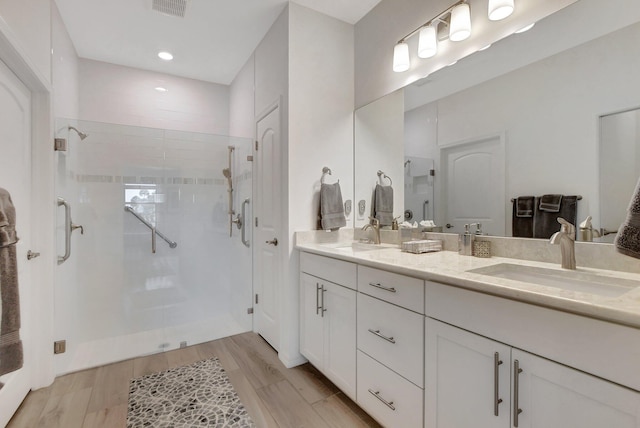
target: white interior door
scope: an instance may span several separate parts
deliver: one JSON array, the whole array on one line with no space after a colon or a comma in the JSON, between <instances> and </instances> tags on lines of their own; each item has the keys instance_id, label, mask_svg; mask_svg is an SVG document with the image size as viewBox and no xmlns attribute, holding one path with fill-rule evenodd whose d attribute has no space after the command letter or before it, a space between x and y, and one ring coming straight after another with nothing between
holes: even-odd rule
<instances>
[{"instance_id":1,"label":"white interior door","mask_svg":"<svg viewBox=\"0 0 640 428\"><path fill-rule=\"evenodd\" d=\"M443 195L445 195L444 218L445 232L460 233L464 231L464 224L481 223L483 232L492 235L505 236L505 160L504 139L499 136L493 136L444 147L441 152L443 173Z\"/></svg>"},{"instance_id":2,"label":"white interior door","mask_svg":"<svg viewBox=\"0 0 640 428\"><path fill-rule=\"evenodd\" d=\"M27 263L36 263L27 261L27 253L31 244L31 197L32 193L31 182L31 93L1 60L0 63L0 186L10 192L16 211L16 229L20 240L17 245L18 273L21 319L21 327L20 334L25 352L23 368L0 377L0 381L6 385L0 390L0 426L5 426L30 389L31 377L31 361L27 353L30 348L30 330L28 321L31 298L31 279Z\"/></svg>"},{"instance_id":3,"label":"white interior door","mask_svg":"<svg viewBox=\"0 0 640 428\"><path fill-rule=\"evenodd\" d=\"M278 240L282 241L286 238L281 234L281 207L282 195L280 111L278 105L269 111L257 121L256 128L257 144L255 148L256 186L255 198L256 202L255 222L254 269L254 286L256 294L254 312L254 330L262 336L277 350L279 349L279 295L281 276L281 248L278 244Z\"/></svg>"}]
</instances>

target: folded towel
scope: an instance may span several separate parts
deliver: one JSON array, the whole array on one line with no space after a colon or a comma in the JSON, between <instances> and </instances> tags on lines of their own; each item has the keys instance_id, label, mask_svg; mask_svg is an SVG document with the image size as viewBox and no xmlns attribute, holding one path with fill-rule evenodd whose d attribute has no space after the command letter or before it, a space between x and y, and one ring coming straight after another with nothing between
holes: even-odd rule
<instances>
[{"instance_id":1,"label":"folded towel","mask_svg":"<svg viewBox=\"0 0 640 428\"><path fill-rule=\"evenodd\" d=\"M637 184L628 207L626 219L619 229L614 241L614 244L617 251L628 256L636 258L640 258L640 179Z\"/></svg>"},{"instance_id":2,"label":"folded towel","mask_svg":"<svg viewBox=\"0 0 640 428\"><path fill-rule=\"evenodd\" d=\"M23 362L23 356L22 343L19 336L20 322L20 312L16 248L15 244L18 240L15 229L16 213L9 193L0 187L0 285L1 309L0 322L0 376L22 368Z\"/></svg>"},{"instance_id":3,"label":"folded towel","mask_svg":"<svg viewBox=\"0 0 640 428\"><path fill-rule=\"evenodd\" d=\"M344 213L344 206L339 183L331 184L325 184L321 184L320 197L320 208L321 228L324 230L335 230L346 225L346 219Z\"/></svg>"},{"instance_id":4,"label":"folded towel","mask_svg":"<svg viewBox=\"0 0 640 428\"><path fill-rule=\"evenodd\" d=\"M556 213L560 211L563 195L557 194L548 194L540 197L539 208L542 211L552 212Z\"/></svg>"},{"instance_id":5,"label":"folded towel","mask_svg":"<svg viewBox=\"0 0 640 428\"><path fill-rule=\"evenodd\" d=\"M533 238L544 239L549 239L554 233L559 231L561 227L557 220L558 217L562 217L575 226L577 219L577 205L578 197L574 195L570 195L566 196L558 195L562 198L555 198L560 200L560 206L557 211L541 209L542 204L540 201L543 197L538 198L537 209L534 214L533 225Z\"/></svg>"},{"instance_id":6,"label":"folded towel","mask_svg":"<svg viewBox=\"0 0 640 428\"><path fill-rule=\"evenodd\" d=\"M381 226L387 226L392 224L393 220L393 188L390 186L384 186L377 183L374 194L374 217L379 220Z\"/></svg>"},{"instance_id":7,"label":"folded towel","mask_svg":"<svg viewBox=\"0 0 640 428\"><path fill-rule=\"evenodd\" d=\"M516 207L515 216L519 218L532 218L534 213L534 208L535 196L521 196L516 199Z\"/></svg>"}]
</instances>

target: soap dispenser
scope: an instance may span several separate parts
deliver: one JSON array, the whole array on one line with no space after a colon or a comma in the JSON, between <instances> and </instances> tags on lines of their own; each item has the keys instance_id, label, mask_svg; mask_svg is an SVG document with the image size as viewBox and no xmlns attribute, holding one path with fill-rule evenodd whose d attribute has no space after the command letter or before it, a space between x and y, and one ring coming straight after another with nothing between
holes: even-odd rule
<instances>
[{"instance_id":1,"label":"soap dispenser","mask_svg":"<svg viewBox=\"0 0 640 428\"><path fill-rule=\"evenodd\" d=\"M473 250L473 244L475 235L470 233L469 224L464 224L465 232L459 235L458 244L458 251L460 255L472 256Z\"/></svg>"}]
</instances>

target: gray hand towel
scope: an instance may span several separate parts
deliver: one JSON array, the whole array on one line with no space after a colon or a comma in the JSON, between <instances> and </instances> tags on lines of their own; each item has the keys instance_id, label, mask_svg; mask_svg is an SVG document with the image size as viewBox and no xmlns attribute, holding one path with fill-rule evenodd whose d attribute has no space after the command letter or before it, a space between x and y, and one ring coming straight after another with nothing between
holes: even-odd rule
<instances>
[{"instance_id":1,"label":"gray hand towel","mask_svg":"<svg viewBox=\"0 0 640 428\"><path fill-rule=\"evenodd\" d=\"M512 237L521 237L532 238L534 234L533 231L534 222L535 200L535 196L521 196L516 199L513 204L512 221Z\"/></svg>"},{"instance_id":2,"label":"gray hand towel","mask_svg":"<svg viewBox=\"0 0 640 428\"><path fill-rule=\"evenodd\" d=\"M390 186L384 186L377 183L374 194L374 217L379 220L381 226L388 226L392 224L393 220L393 188Z\"/></svg>"},{"instance_id":3,"label":"gray hand towel","mask_svg":"<svg viewBox=\"0 0 640 428\"><path fill-rule=\"evenodd\" d=\"M16 217L15 210L9 193L0 187L0 291L2 310L0 321L0 376L22 368L23 362L23 356L22 343L19 336L20 322L20 313L16 245L18 240L15 229Z\"/></svg>"},{"instance_id":4,"label":"gray hand towel","mask_svg":"<svg viewBox=\"0 0 640 428\"><path fill-rule=\"evenodd\" d=\"M533 238L541 239L549 239L554 233L559 231L561 226L557 221L557 217L562 217L572 224L576 225L577 215L577 205L578 197L574 195L557 195L561 197L554 199L560 203L559 209L555 212L555 208L547 204L547 209L542 209L543 205L541 201L544 196L537 198L537 208L534 214Z\"/></svg>"},{"instance_id":5,"label":"gray hand towel","mask_svg":"<svg viewBox=\"0 0 640 428\"><path fill-rule=\"evenodd\" d=\"M321 184L320 197L320 210L321 226L323 230L335 230L346 225L346 219L344 213L344 206L339 183L331 184L325 184Z\"/></svg>"},{"instance_id":6,"label":"gray hand towel","mask_svg":"<svg viewBox=\"0 0 640 428\"><path fill-rule=\"evenodd\" d=\"M559 194L547 194L540 197L539 208L542 211L552 212L556 213L560 211L563 195Z\"/></svg>"},{"instance_id":7,"label":"gray hand towel","mask_svg":"<svg viewBox=\"0 0 640 428\"><path fill-rule=\"evenodd\" d=\"M521 218L532 218L534 211L534 206L535 196L521 196L516 199L516 211L515 216Z\"/></svg>"},{"instance_id":8,"label":"gray hand towel","mask_svg":"<svg viewBox=\"0 0 640 428\"><path fill-rule=\"evenodd\" d=\"M628 207L626 220L621 226L614 240L614 244L617 251L628 256L636 258L640 258L640 179L637 184Z\"/></svg>"}]
</instances>

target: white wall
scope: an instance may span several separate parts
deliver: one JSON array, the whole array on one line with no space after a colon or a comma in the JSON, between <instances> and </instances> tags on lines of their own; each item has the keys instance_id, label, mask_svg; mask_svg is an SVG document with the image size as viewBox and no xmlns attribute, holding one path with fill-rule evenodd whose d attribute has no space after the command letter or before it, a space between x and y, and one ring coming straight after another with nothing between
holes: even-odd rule
<instances>
[{"instance_id":1,"label":"white wall","mask_svg":"<svg viewBox=\"0 0 640 428\"><path fill-rule=\"evenodd\" d=\"M417 35L407 40L410 48L412 65L409 71L402 73L396 73L392 71L393 48L399 40L450 6L452 2L444 0L427 2L420 0L382 0L375 8L356 24L355 32L356 63L355 61L356 89L355 103L358 108L380 97L445 67L453 61L469 56L481 48L508 36L515 31L552 13L576 1L577 0L517 0L515 12L507 19L500 21L489 21L487 17L487 0L470 0L472 20L472 34L466 41L454 43L447 40L439 43L439 54L428 60L417 58Z\"/></svg>"},{"instance_id":2,"label":"white wall","mask_svg":"<svg viewBox=\"0 0 640 428\"><path fill-rule=\"evenodd\" d=\"M81 59L79 63L80 98L78 119L119 124L223 135L229 135L229 86L215 84L90 60ZM154 90L159 85L169 90L163 93Z\"/></svg>"},{"instance_id":3,"label":"white wall","mask_svg":"<svg viewBox=\"0 0 640 428\"><path fill-rule=\"evenodd\" d=\"M281 352L285 361L299 360L299 317L298 304L299 282L298 252L293 249L294 231L316 230L319 205L318 195L323 166L328 166L334 174L326 179L331 183L339 179L344 200L353 199L353 125L354 81L353 26L296 4L289 3L289 90L288 199L288 241L285 268L288 278L281 289L285 309L282 313L282 322L286 329L282 334Z\"/></svg>"},{"instance_id":4,"label":"white wall","mask_svg":"<svg viewBox=\"0 0 640 428\"><path fill-rule=\"evenodd\" d=\"M16 41L24 51L28 60L47 82L51 82L51 4L52 0L24 0L20 1L10 0L0 0L0 17L4 20L16 37Z\"/></svg>"},{"instance_id":5,"label":"white wall","mask_svg":"<svg viewBox=\"0 0 640 428\"><path fill-rule=\"evenodd\" d=\"M230 86L229 105L229 114L230 120L229 131L230 135L255 139L255 129L254 92L255 62L253 54L236 76Z\"/></svg>"},{"instance_id":6,"label":"white wall","mask_svg":"<svg viewBox=\"0 0 640 428\"><path fill-rule=\"evenodd\" d=\"M636 24L601 38L437 101L437 108L429 107L433 120L438 122L438 146L506 131L507 163L506 199L523 195L552 193L579 194L584 198L578 205L578 217L580 221L588 215L594 216L594 227L599 227L599 185L598 174L599 116L640 106L640 78L637 72L640 68L640 24ZM507 230L511 229L511 206L507 204Z\"/></svg>"},{"instance_id":7,"label":"white wall","mask_svg":"<svg viewBox=\"0 0 640 428\"><path fill-rule=\"evenodd\" d=\"M52 19L52 75L53 97L53 108L55 117L74 118L78 118L79 112L79 81L78 56L55 3L52 3L51 7Z\"/></svg>"}]
</instances>

